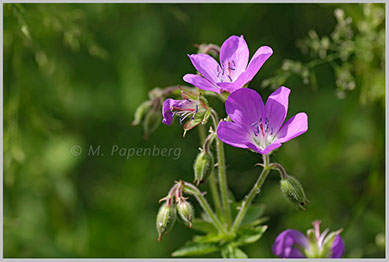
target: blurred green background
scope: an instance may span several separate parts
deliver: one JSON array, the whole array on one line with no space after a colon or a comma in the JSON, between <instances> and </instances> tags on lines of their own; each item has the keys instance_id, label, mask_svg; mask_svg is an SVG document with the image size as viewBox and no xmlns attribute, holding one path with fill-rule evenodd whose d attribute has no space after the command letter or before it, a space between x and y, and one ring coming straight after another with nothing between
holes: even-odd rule
<instances>
[{"instance_id":1,"label":"blurred green background","mask_svg":"<svg viewBox=\"0 0 389 262\"><path fill-rule=\"evenodd\" d=\"M4 252L4 257L97 257L102 258L167 257L196 233L179 223L158 244L155 223L159 199L165 196L176 179L193 180L192 164L200 144L197 130L190 131L184 139L177 119L171 127L163 125L145 141L142 128L130 126L138 104L148 99L148 91L155 87L183 84L182 75L195 72L186 54L198 52L193 43L213 43L219 45L231 35L244 35L252 54L262 45L270 45L275 52L249 86L266 98L271 92L271 88L261 88L262 80L278 75L284 58L310 62L310 56L302 53L295 42L306 37L309 30L315 30L318 35L330 35L338 24L333 12L339 7L351 18L353 55L344 61L335 62L350 69L356 88L348 91L340 99L337 95L339 80L330 63L323 63L315 67L317 87L305 83L298 77L288 77L283 84L292 90L288 118L301 110L309 115L309 132L283 145L272 158L285 166L288 172L300 180L311 203L306 211L295 211L280 192L278 175L275 171L269 177L255 202L267 205L264 214L270 218L268 230L259 241L242 249L251 257L273 257L271 246L277 234L290 227L306 232L315 218L323 221L322 226L334 230L344 228L342 234L346 247L345 257L385 257L385 131L384 18L377 22L375 18L384 15L384 5L336 4L8 4L4 5ZM229 188L238 201L249 191L261 170L252 166L260 160L260 155L226 145ZM113 144L123 148L159 147L182 148L180 157L177 161L170 157L123 157L109 155ZM87 156L89 145L100 146L104 156ZM80 145L83 150L80 156L71 155L72 145ZM222 102L211 100L220 114L224 114Z\"/></svg>"}]
</instances>

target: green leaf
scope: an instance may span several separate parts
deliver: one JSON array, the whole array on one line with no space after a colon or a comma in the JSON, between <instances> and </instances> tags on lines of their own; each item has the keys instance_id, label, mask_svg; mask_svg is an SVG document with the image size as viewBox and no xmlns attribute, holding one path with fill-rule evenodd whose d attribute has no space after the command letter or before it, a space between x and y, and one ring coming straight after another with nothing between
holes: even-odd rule
<instances>
[{"instance_id":1,"label":"green leaf","mask_svg":"<svg viewBox=\"0 0 389 262\"><path fill-rule=\"evenodd\" d=\"M260 239L264 232L267 230L268 226L266 225L264 226L259 226L252 228L248 228L238 231L238 237L233 241L234 246L240 246L245 245L256 242L256 241Z\"/></svg>"},{"instance_id":2,"label":"green leaf","mask_svg":"<svg viewBox=\"0 0 389 262\"><path fill-rule=\"evenodd\" d=\"M213 224L207 221L206 221L199 219L193 219L192 224L192 229L202 232L206 233L210 233L217 232L217 231L213 225Z\"/></svg>"},{"instance_id":3,"label":"green leaf","mask_svg":"<svg viewBox=\"0 0 389 262\"><path fill-rule=\"evenodd\" d=\"M215 233L210 233L212 234L209 234L201 236L197 235L198 236L194 236L193 241L197 243L222 243L225 237L223 235Z\"/></svg>"},{"instance_id":4,"label":"green leaf","mask_svg":"<svg viewBox=\"0 0 389 262\"><path fill-rule=\"evenodd\" d=\"M262 217L242 226L241 225L241 229L251 228L257 226L266 222L269 220L269 217Z\"/></svg>"},{"instance_id":5,"label":"green leaf","mask_svg":"<svg viewBox=\"0 0 389 262\"><path fill-rule=\"evenodd\" d=\"M252 222L261 217L264 213L265 209L265 205L263 204L258 204L256 205L251 205L248 209L246 214L242 222L242 225L251 223Z\"/></svg>"},{"instance_id":6,"label":"green leaf","mask_svg":"<svg viewBox=\"0 0 389 262\"><path fill-rule=\"evenodd\" d=\"M226 245L222 250L222 254L223 258L248 258L248 256L240 249L231 245Z\"/></svg>"},{"instance_id":7,"label":"green leaf","mask_svg":"<svg viewBox=\"0 0 389 262\"><path fill-rule=\"evenodd\" d=\"M173 257L192 256L208 254L219 250L219 247L215 244L205 243L201 243L187 242L184 247L181 248L175 251L171 254Z\"/></svg>"}]
</instances>

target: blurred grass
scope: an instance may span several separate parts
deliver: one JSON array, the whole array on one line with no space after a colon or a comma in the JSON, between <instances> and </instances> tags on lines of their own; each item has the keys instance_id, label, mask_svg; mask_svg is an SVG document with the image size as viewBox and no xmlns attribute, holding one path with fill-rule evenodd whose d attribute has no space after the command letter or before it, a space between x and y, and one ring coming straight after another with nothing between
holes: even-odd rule
<instances>
[{"instance_id":1,"label":"blurred grass","mask_svg":"<svg viewBox=\"0 0 389 262\"><path fill-rule=\"evenodd\" d=\"M272 90L258 88L262 80L272 76L285 58L305 60L294 43L312 29L321 34L329 34L335 26L334 9L340 7L353 12L363 7L357 4L109 4L7 4L4 9L4 257L119 257L167 257L195 233L177 224L161 243L156 242L155 218L159 199L164 196L176 179L193 180L192 166L199 144L197 132L191 130L184 139L177 121L170 127L163 125L145 142L141 129L130 125L135 110L152 88L184 83L181 76L194 70L186 54L196 52L193 43L221 43L231 34L244 35L252 55L260 45L270 45L275 52L249 86L267 97ZM317 68L319 89L314 90L294 77L285 83L291 90L289 116L301 111L308 112L310 128L306 134L286 144L274 154L274 160L281 162L289 172L301 181L312 203L304 213L293 210L281 194L276 173L270 176L256 202L266 204L265 215L270 217L269 228L260 241L244 248L250 257L272 257L271 246L277 234L288 227L306 231L314 219L322 219L323 227L344 228L342 235L346 244L345 257L384 257L385 248L381 240L385 230L385 119L383 100L360 104L360 96L370 88L368 83L361 83L341 101L335 95L335 74L325 65ZM257 154L226 146L229 185L236 198L241 200L260 172L252 166L261 159ZM148 157L134 157L126 159L117 155L109 156L112 145L128 148L153 147L182 148L180 159ZM89 145L100 146L104 156L87 157ZM71 155L71 147L76 144L84 149L79 158ZM219 112L223 112L222 104L214 100ZM378 81L384 77L384 72L379 70Z\"/></svg>"}]
</instances>

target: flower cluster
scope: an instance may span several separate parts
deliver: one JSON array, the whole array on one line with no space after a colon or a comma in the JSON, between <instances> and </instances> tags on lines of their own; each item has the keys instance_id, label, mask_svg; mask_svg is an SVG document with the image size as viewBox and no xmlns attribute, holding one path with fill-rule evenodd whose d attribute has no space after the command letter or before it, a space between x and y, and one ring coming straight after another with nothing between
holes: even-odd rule
<instances>
[{"instance_id":1,"label":"flower cluster","mask_svg":"<svg viewBox=\"0 0 389 262\"><path fill-rule=\"evenodd\" d=\"M205 133L202 140L204 144L194 163L195 182L199 185L209 180L216 211L215 214L195 185L182 181L173 186L159 212L157 218L157 228L160 239L173 225L178 213L182 221L191 227L194 214L192 206L182 196L182 192L193 195L206 213L207 221L212 224L218 233L214 237L211 232L206 237L219 239L223 245L208 246L210 250L221 249L223 256L235 258L245 256L244 252L236 247L243 243L242 234L253 234L255 239L259 239L268 226L252 228L250 233L238 231L249 206L260 189L268 173L273 169L278 170L281 175L281 191L294 206L305 211L306 204L310 202L306 197L302 186L296 178L288 175L282 165L270 162L269 155L284 143L308 131L308 117L306 113L301 112L286 120L291 89L282 86L273 92L264 103L260 94L254 90L247 88L247 84L253 79L268 58L273 54L273 50L267 46L259 47L249 62L249 50L243 36L231 36L222 45L220 49L214 45L202 45L201 50L209 50L220 55L220 63L208 54L202 53L188 55L198 74L186 74L182 79L197 88L197 93L180 90L182 99L176 100L169 98L164 101L162 107L162 124L171 125L175 116L179 116L179 120L185 132L199 125L205 125L211 117L214 127L209 129L210 134L205 140ZM273 246L274 255L284 258L319 258L340 258L344 251L344 244L339 235L341 230L328 234L328 228L321 235L319 229L320 221L314 221L314 230L308 230L306 236L297 230L288 229L278 236ZM226 176L223 143L260 153L263 157L262 172L252 189L242 202L237 215L232 223ZM217 114L202 95L215 95L225 102L226 117L220 121ZM173 253L192 255L197 243L191 243L188 247ZM217 162L216 164L210 145L216 140ZM218 190L213 175L215 165L218 171Z\"/></svg>"}]
</instances>

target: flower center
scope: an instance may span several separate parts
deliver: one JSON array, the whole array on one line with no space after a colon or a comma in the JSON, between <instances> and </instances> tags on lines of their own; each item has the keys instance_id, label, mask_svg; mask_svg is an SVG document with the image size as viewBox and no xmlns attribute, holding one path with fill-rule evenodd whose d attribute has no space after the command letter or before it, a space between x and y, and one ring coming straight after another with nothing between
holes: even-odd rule
<instances>
[{"instance_id":1,"label":"flower center","mask_svg":"<svg viewBox=\"0 0 389 262\"><path fill-rule=\"evenodd\" d=\"M257 146L261 148L262 149L264 149L273 142L274 138L273 133L274 135L274 131L273 127L270 127L268 118L265 118L265 122L261 117L259 120L251 124L252 131L254 135L253 137L252 137Z\"/></svg>"},{"instance_id":2,"label":"flower center","mask_svg":"<svg viewBox=\"0 0 389 262\"><path fill-rule=\"evenodd\" d=\"M221 68L218 64L217 67L217 78L218 78L220 82L227 82L225 81L233 82L233 77L232 73L236 70L236 65L234 60L229 60L231 61L227 61Z\"/></svg>"}]
</instances>

